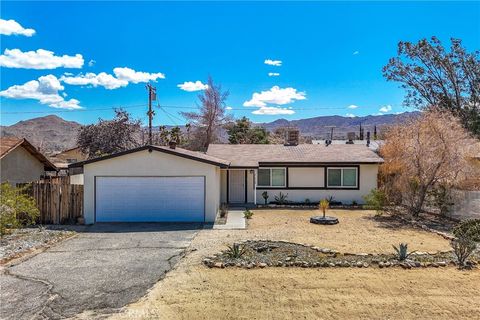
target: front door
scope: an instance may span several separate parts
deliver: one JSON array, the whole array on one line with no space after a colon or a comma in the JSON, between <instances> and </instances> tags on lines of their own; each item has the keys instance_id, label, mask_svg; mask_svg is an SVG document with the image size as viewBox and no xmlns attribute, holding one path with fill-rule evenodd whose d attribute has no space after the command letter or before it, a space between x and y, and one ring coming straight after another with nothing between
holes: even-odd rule
<instances>
[{"instance_id":1,"label":"front door","mask_svg":"<svg viewBox=\"0 0 480 320\"><path fill-rule=\"evenodd\" d=\"M246 170L228 170L229 178L229 203L246 203Z\"/></svg>"}]
</instances>

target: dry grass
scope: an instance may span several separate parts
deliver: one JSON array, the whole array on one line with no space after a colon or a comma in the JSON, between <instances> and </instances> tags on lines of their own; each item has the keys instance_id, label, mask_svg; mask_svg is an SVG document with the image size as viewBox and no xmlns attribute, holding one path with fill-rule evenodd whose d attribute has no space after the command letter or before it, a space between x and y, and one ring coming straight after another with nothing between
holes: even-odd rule
<instances>
[{"instance_id":1,"label":"dry grass","mask_svg":"<svg viewBox=\"0 0 480 320\"><path fill-rule=\"evenodd\" d=\"M276 268L244 270L235 268L223 269L209 269L201 265L202 257L219 251L236 240L243 239L281 239L310 243L343 251L360 252L391 252L391 243L409 242L413 249L431 251L448 249L448 242L439 236L422 231L407 228L391 229L370 219L374 212L362 211L340 211L331 210L330 214L340 218L340 224L335 226L320 226L307 223L312 211L302 210L256 210L248 230L205 230L199 233L191 245L192 250L166 278L158 283L144 299L128 307L125 312L113 317L125 319L410 319L414 318L431 319L451 318L458 319L472 319L473 315L480 314L480 300L479 296L480 270L462 272L453 268L404 270L400 269L353 268L329 269Z\"/></svg>"}]
</instances>

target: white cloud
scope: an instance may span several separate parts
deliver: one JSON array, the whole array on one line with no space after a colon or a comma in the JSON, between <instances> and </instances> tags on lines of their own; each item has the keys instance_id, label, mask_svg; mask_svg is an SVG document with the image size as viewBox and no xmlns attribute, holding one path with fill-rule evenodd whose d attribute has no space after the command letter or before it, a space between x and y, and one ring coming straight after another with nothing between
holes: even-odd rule
<instances>
[{"instance_id":1,"label":"white cloud","mask_svg":"<svg viewBox=\"0 0 480 320\"><path fill-rule=\"evenodd\" d=\"M92 73L81 74L74 76L63 75L60 79L60 81L64 82L70 85L81 85L83 86L90 85L94 87L102 86L103 87L110 90L119 88L124 87L128 85L128 81L124 80L120 80L111 75L104 72L98 74Z\"/></svg>"},{"instance_id":2,"label":"white cloud","mask_svg":"<svg viewBox=\"0 0 480 320\"><path fill-rule=\"evenodd\" d=\"M280 73L273 72L269 72L268 75L268 76L273 77L280 76Z\"/></svg>"},{"instance_id":3,"label":"white cloud","mask_svg":"<svg viewBox=\"0 0 480 320\"><path fill-rule=\"evenodd\" d=\"M359 107L356 105L352 105L354 104L350 105L346 108L351 109L356 109Z\"/></svg>"},{"instance_id":4,"label":"white cloud","mask_svg":"<svg viewBox=\"0 0 480 320\"><path fill-rule=\"evenodd\" d=\"M10 68L39 69L53 69L61 67L68 68L80 68L83 66L84 62L83 58L81 54L77 54L74 56L62 55L64 56L55 56L54 52L42 49L35 51L22 52L20 49L5 49L4 54L0 56L0 66Z\"/></svg>"},{"instance_id":5,"label":"white cloud","mask_svg":"<svg viewBox=\"0 0 480 320\"><path fill-rule=\"evenodd\" d=\"M202 82L197 80L198 81L193 82L189 81L182 83L184 84L179 84L176 86L185 91L191 92L196 91L205 90L209 87L208 86L207 84L203 84Z\"/></svg>"},{"instance_id":6,"label":"white cloud","mask_svg":"<svg viewBox=\"0 0 480 320\"><path fill-rule=\"evenodd\" d=\"M92 61L91 59L88 63L88 66L91 67L96 63L96 61L92 59Z\"/></svg>"},{"instance_id":7,"label":"white cloud","mask_svg":"<svg viewBox=\"0 0 480 320\"><path fill-rule=\"evenodd\" d=\"M228 110L232 110L233 108L230 106L228 106L224 109Z\"/></svg>"},{"instance_id":8,"label":"white cloud","mask_svg":"<svg viewBox=\"0 0 480 320\"><path fill-rule=\"evenodd\" d=\"M357 116L351 113L347 113L346 116L352 118L356 117Z\"/></svg>"},{"instance_id":9,"label":"white cloud","mask_svg":"<svg viewBox=\"0 0 480 320\"><path fill-rule=\"evenodd\" d=\"M135 84L141 82L145 83L151 81L155 81L158 79L164 79L165 75L162 73L155 73L139 72L127 67L118 67L113 69L115 76L120 80L124 80Z\"/></svg>"},{"instance_id":10,"label":"white cloud","mask_svg":"<svg viewBox=\"0 0 480 320\"><path fill-rule=\"evenodd\" d=\"M351 54L356 55L357 55L361 52L358 51L355 51Z\"/></svg>"},{"instance_id":11,"label":"white cloud","mask_svg":"<svg viewBox=\"0 0 480 320\"><path fill-rule=\"evenodd\" d=\"M386 105L382 107L378 110L382 113L386 113L391 111L392 109L391 105Z\"/></svg>"},{"instance_id":12,"label":"white cloud","mask_svg":"<svg viewBox=\"0 0 480 320\"><path fill-rule=\"evenodd\" d=\"M79 109L83 108L79 105L79 101L75 99L66 100L59 94L59 90L63 92L64 88L55 76L50 74L50 75L40 77L36 80L29 81L22 85L14 85L5 90L0 92L0 96L13 99L32 99L37 100L42 104L44 104L54 108L67 109Z\"/></svg>"},{"instance_id":13,"label":"white cloud","mask_svg":"<svg viewBox=\"0 0 480 320\"><path fill-rule=\"evenodd\" d=\"M129 68L114 68L114 72L115 76L104 72L97 74L93 73L79 74L75 76L65 73L59 80L71 85L91 86L96 87L101 86L107 89L116 89L127 86L130 83L135 83L146 82L160 78L164 78L163 73L156 73L138 72Z\"/></svg>"},{"instance_id":14,"label":"white cloud","mask_svg":"<svg viewBox=\"0 0 480 320\"><path fill-rule=\"evenodd\" d=\"M270 90L257 93L253 93L251 100L245 101L243 105L247 107L264 107L268 104L273 104L282 105L294 102L296 100L305 100L306 92L297 92L297 90L291 87L287 88L281 88L277 86L273 86Z\"/></svg>"},{"instance_id":15,"label":"white cloud","mask_svg":"<svg viewBox=\"0 0 480 320\"><path fill-rule=\"evenodd\" d=\"M8 20L0 19L0 34L9 36L10 35L21 35L25 36L30 37L35 34L36 31L34 29L26 28L22 27L19 23L14 20Z\"/></svg>"},{"instance_id":16,"label":"white cloud","mask_svg":"<svg viewBox=\"0 0 480 320\"><path fill-rule=\"evenodd\" d=\"M261 107L257 110L253 111L252 114L259 115L291 115L295 113L295 111L288 108L274 107L268 107L264 106L266 107Z\"/></svg>"},{"instance_id":17,"label":"white cloud","mask_svg":"<svg viewBox=\"0 0 480 320\"><path fill-rule=\"evenodd\" d=\"M282 61L280 60L276 60L266 59L264 62L265 64L273 66L280 66L282 65Z\"/></svg>"}]
</instances>

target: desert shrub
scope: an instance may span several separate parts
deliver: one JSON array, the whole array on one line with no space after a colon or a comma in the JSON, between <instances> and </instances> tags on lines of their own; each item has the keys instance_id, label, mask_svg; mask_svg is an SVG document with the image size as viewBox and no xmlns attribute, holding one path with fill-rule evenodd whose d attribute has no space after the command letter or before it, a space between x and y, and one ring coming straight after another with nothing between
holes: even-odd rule
<instances>
[{"instance_id":1,"label":"desert shrub","mask_svg":"<svg viewBox=\"0 0 480 320\"><path fill-rule=\"evenodd\" d=\"M228 205L226 203L222 203L220 206L220 217L223 218L225 217L228 211Z\"/></svg>"},{"instance_id":2,"label":"desert shrub","mask_svg":"<svg viewBox=\"0 0 480 320\"><path fill-rule=\"evenodd\" d=\"M465 235L462 235L451 241L451 245L453 249L454 254L457 259L460 268L462 268L466 266L467 259L469 258L469 257L474 251L476 247L476 245L474 241L469 237Z\"/></svg>"},{"instance_id":3,"label":"desert shrub","mask_svg":"<svg viewBox=\"0 0 480 320\"><path fill-rule=\"evenodd\" d=\"M264 197L265 205L267 205L269 196L267 191L264 191L262 194L263 199Z\"/></svg>"},{"instance_id":4,"label":"desert shrub","mask_svg":"<svg viewBox=\"0 0 480 320\"><path fill-rule=\"evenodd\" d=\"M251 219L253 216L253 212L248 209L244 211L244 218L249 219Z\"/></svg>"},{"instance_id":5,"label":"desert shrub","mask_svg":"<svg viewBox=\"0 0 480 320\"><path fill-rule=\"evenodd\" d=\"M279 195L275 195L274 198L277 203L277 204L282 205L287 203L288 202L287 197L288 199L288 193L286 194L282 194L284 193L280 192Z\"/></svg>"},{"instance_id":6,"label":"desert shrub","mask_svg":"<svg viewBox=\"0 0 480 320\"><path fill-rule=\"evenodd\" d=\"M39 211L33 198L23 193L28 186L21 188L15 188L6 182L1 184L0 209L0 234L3 235L7 233L11 229L19 228L23 225L33 224L39 215Z\"/></svg>"},{"instance_id":7,"label":"desert shrub","mask_svg":"<svg viewBox=\"0 0 480 320\"><path fill-rule=\"evenodd\" d=\"M304 203L308 205L309 204L311 203L311 200L308 198L307 197L304 201Z\"/></svg>"},{"instance_id":8,"label":"desert shrub","mask_svg":"<svg viewBox=\"0 0 480 320\"><path fill-rule=\"evenodd\" d=\"M456 237L465 237L469 238L473 241L480 242L480 219L471 219L469 220L465 220L458 224L454 227L453 232Z\"/></svg>"},{"instance_id":9,"label":"desert shrub","mask_svg":"<svg viewBox=\"0 0 480 320\"><path fill-rule=\"evenodd\" d=\"M445 184L440 184L433 187L429 194L431 198L430 202L434 207L438 208L442 216L446 216L450 211L454 204L453 202L453 198L451 193L451 189Z\"/></svg>"},{"instance_id":10,"label":"desert shrub","mask_svg":"<svg viewBox=\"0 0 480 320\"><path fill-rule=\"evenodd\" d=\"M235 243L231 246L227 246L228 250L227 248L226 255L230 258L239 258L243 256L245 254L246 250L244 245L241 245L237 243Z\"/></svg>"},{"instance_id":11,"label":"desert shrub","mask_svg":"<svg viewBox=\"0 0 480 320\"><path fill-rule=\"evenodd\" d=\"M359 203L355 200L354 199L351 203L352 206L357 206L358 204Z\"/></svg>"},{"instance_id":12,"label":"desert shrub","mask_svg":"<svg viewBox=\"0 0 480 320\"><path fill-rule=\"evenodd\" d=\"M398 247L397 247L394 245L392 245L396 253L397 258L399 261L403 261L407 259L414 251L412 252L408 252L408 244L404 243L400 243Z\"/></svg>"},{"instance_id":13,"label":"desert shrub","mask_svg":"<svg viewBox=\"0 0 480 320\"><path fill-rule=\"evenodd\" d=\"M329 201L326 199L324 199L320 201L319 206L322 211L323 215L324 219L325 217L326 212L329 207Z\"/></svg>"},{"instance_id":14,"label":"desert shrub","mask_svg":"<svg viewBox=\"0 0 480 320\"><path fill-rule=\"evenodd\" d=\"M386 195L384 191L377 189L372 189L369 194L363 197L363 198L365 202L365 207L372 210L376 210L377 214L381 215L384 211L384 208L386 204Z\"/></svg>"}]
</instances>

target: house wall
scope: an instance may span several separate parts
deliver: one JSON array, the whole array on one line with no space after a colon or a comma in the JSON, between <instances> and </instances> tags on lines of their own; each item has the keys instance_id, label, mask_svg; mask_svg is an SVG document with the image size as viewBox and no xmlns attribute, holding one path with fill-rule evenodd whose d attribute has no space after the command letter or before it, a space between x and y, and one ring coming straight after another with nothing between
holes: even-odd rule
<instances>
[{"instance_id":1,"label":"house wall","mask_svg":"<svg viewBox=\"0 0 480 320\"><path fill-rule=\"evenodd\" d=\"M87 224L94 223L95 205L95 191L94 184L95 176L205 176L206 185L205 196L205 210L206 222L214 222L220 203L221 192L220 187L221 176L220 169L216 166L157 151L151 151L145 150L129 154L84 165L84 217ZM182 189L177 191L181 193Z\"/></svg>"},{"instance_id":2,"label":"house wall","mask_svg":"<svg viewBox=\"0 0 480 320\"><path fill-rule=\"evenodd\" d=\"M324 167L310 168L298 168L292 167L288 169L289 187L324 187Z\"/></svg>"},{"instance_id":3,"label":"house wall","mask_svg":"<svg viewBox=\"0 0 480 320\"><path fill-rule=\"evenodd\" d=\"M44 168L44 164L41 162L23 147L19 146L13 150L0 160L1 182L10 182L10 184L14 185L18 183L24 183L37 180L45 173Z\"/></svg>"},{"instance_id":4,"label":"house wall","mask_svg":"<svg viewBox=\"0 0 480 320\"><path fill-rule=\"evenodd\" d=\"M263 204L264 200L262 196L263 191L267 191L269 196L268 201L275 201L273 198L281 192L288 195L287 200L295 202L302 202L308 199L312 202L317 202L332 195L336 201L340 201L345 204L349 204L355 201L358 203L364 203L363 196L367 195L371 190L377 187L378 164L367 164L359 166L360 170L360 178L358 190L354 189L324 189L308 190L291 189L287 188L279 189L257 188L257 204ZM319 173L319 169L323 170L323 168L297 168L289 167L289 188L295 187L299 188L304 187L317 187L312 185L318 183L318 187L324 187L324 175Z\"/></svg>"}]
</instances>

